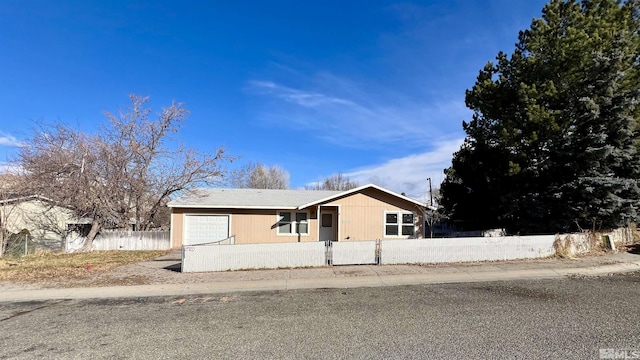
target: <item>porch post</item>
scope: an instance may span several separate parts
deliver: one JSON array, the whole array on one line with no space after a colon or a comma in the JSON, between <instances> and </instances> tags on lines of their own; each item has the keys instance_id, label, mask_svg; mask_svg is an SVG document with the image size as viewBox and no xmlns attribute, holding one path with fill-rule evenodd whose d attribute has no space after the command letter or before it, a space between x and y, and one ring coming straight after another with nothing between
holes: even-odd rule
<instances>
[{"instance_id":1,"label":"porch post","mask_svg":"<svg viewBox=\"0 0 640 360\"><path fill-rule=\"evenodd\" d=\"M317 241L320 241L320 232L321 224L320 211L321 205L318 205L317 208L317 229Z\"/></svg>"}]
</instances>

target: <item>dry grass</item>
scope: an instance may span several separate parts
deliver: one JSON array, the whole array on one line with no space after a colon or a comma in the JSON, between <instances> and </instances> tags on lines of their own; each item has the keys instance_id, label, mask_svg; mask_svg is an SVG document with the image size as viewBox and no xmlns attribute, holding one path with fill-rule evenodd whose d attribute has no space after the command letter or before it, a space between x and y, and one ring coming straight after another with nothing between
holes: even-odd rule
<instances>
[{"instance_id":1,"label":"dry grass","mask_svg":"<svg viewBox=\"0 0 640 360\"><path fill-rule=\"evenodd\" d=\"M170 251L96 251L89 253L59 254L43 252L19 258L0 258L0 281L8 280L12 281L35 282L46 280L71 279L83 278L97 272L102 272L112 269L117 266L149 260L166 254Z\"/></svg>"},{"instance_id":2,"label":"dry grass","mask_svg":"<svg viewBox=\"0 0 640 360\"><path fill-rule=\"evenodd\" d=\"M554 241L553 246L555 250L555 257L563 259L569 259L573 257L571 250L571 237L569 236L565 237L564 239L560 236L556 236L556 238Z\"/></svg>"}]
</instances>

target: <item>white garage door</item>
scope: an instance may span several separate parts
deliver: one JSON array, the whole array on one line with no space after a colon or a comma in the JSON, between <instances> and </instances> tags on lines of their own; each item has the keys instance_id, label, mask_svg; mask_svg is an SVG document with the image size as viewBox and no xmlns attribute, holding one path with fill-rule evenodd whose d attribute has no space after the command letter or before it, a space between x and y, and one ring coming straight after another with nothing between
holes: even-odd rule
<instances>
[{"instance_id":1,"label":"white garage door","mask_svg":"<svg viewBox=\"0 0 640 360\"><path fill-rule=\"evenodd\" d=\"M225 239L229 237L229 215L185 215L184 232L184 245L192 245L213 242L219 240Z\"/></svg>"}]
</instances>

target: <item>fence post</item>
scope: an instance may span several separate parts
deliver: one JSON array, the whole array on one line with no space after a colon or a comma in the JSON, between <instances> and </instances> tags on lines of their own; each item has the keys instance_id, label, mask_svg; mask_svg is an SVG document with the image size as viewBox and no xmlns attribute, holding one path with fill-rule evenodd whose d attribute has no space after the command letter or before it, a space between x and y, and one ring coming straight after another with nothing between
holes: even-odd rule
<instances>
[{"instance_id":1,"label":"fence post","mask_svg":"<svg viewBox=\"0 0 640 360\"><path fill-rule=\"evenodd\" d=\"M333 265L332 256L332 241L330 240L326 240L325 243L326 248L325 252L326 264L329 265Z\"/></svg>"}]
</instances>

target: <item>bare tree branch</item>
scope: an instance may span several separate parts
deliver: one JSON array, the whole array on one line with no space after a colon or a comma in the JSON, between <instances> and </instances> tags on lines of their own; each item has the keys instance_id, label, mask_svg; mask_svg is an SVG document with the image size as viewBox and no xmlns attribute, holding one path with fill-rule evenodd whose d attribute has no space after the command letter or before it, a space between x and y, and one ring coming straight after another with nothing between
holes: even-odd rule
<instances>
[{"instance_id":1,"label":"bare tree branch","mask_svg":"<svg viewBox=\"0 0 640 360\"><path fill-rule=\"evenodd\" d=\"M314 190L327 190L344 191L359 187L358 182L349 178L341 173L337 174L329 177L320 182L313 185L307 187L307 189Z\"/></svg>"},{"instance_id":2,"label":"bare tree branch","mask_svg":"<svg viewBox=\"0 0 640 360\"><path fill-rule=\"evenodd\" d=\"M240 188L273 189L287 189L289 186L289 172L278 166L266 166L259 162L258 163L250 162L249 163L233 173L231 177L231 182L232 186Z\"/></svg>"},{"instance_id":3,"label":"bare tree branch","mask_svg":"<svg viewBox=\"0 0 640 360\"><path fill-rule=\"evenodd\" d=\"M41 123L26 146L20 150L19 160L31 192L35 194L43 194L61 204L72 207L78 216L92 218L93 222L84 249L90 251L94 237L104 228L126 228L134 224L139 231L167 225L168 221L167 212L161 210L173 194L199 186L218 183L225 172L220 165L229 159L221 148L211 153L204 153L175 144L174 137L189 112L179 103L164 109L152 120L152 110L147 107L148 97L130 95L131 106L125 111L121 110L114 113L106 112L107 122L94 134L88 134L62 124L48 125Z\"/></svg>"}]
</instances>

